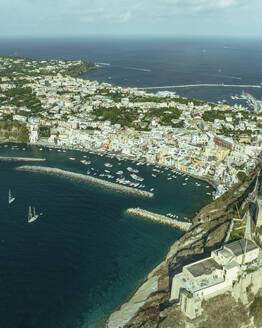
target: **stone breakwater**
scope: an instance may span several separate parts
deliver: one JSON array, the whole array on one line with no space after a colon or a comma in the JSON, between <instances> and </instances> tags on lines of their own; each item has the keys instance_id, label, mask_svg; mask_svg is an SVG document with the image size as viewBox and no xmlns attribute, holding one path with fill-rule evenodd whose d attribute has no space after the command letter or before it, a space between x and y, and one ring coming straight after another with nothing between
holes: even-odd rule
<instances>
[{"instance_id":1,"label":"stone breakwater","mask_svg":"<svg viewBox=\"0 0 262 328\"><path fill-rule=\"evenodd\" d=\"M153 193L134 188L121 185L104 180L86 175L63 170L61 169L49 167L39 166L21 166L16 168L16 170L22 171L37 172L54 175L66 177L82 181L108 189L114 190L114 191L127 194L145 198L150 198L155 197Z\"/></svg>"},{"instance_id":2,"label":"stone breakwater","mask_svg":"<svg viewBox=\"0 0 262 328\"><path fill-rule=\"evenodd\" d=\"M32 158L16 157L6 157L0 156L0 161L14 161L31 162L39 162L47 160L44 158Z\"/></svg>"},{"instance_id":3,"label":"stone breakwater","mask_svg":"<svg viewBox=\"0 0 262 328\"><path fill-rule=\"evenodd\" d=\"M162 215L155 213L139 208L128 208L126 212L131 215L136 216L138 216L147 219L160 223L172 226L173 227L183 231L189 231L192 225L192 223L181 221L174 219L172 219L164 215Z\"/></svg>"}]
</instances>

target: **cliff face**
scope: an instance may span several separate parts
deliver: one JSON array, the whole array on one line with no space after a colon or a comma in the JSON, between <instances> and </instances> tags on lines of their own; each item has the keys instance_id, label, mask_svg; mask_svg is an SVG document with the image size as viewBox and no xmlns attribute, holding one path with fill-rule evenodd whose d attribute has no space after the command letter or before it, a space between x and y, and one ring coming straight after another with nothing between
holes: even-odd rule
<instances>
[{"instance_id":1,"label":"cliff face","mask_svg":"<svg viewBox=\"0 0 262 328\"><path fill-rule=\"evenodd\" d=\"M225 294L217 296L208 300L209 301L202 301L203 315L193 321L191 321L181 313L178 306L173 306L164 310L160 314L160 319L158 323L155 327L162 328L223 328L227 327L234 328L261 328L262 324L262 300L260 287L262 286L262 268L258 270L247 274L240 278L240 280L234 284L232 291ZM254 299L255 294L256 295L255 302Z\"/></svg>"},{"instance_id":2,"label":"cliff face","mask_svg":"<svg viewBox=\"0 0 262 328\"><path fill-rule=\"evenodd\" d=\"M210 326L207 322L216 314L216 318L224 324L221 327L228 327L224 322L231 322L231 315L225 308L224 312L225 316L218 318L217 309L218 303L214 298L213 311L207 312L196 322L192 322L181 313L179 306L169 304L170 283L173 276L182 270L183 266L190 263L205 257L213 249L220 247L223 242L228 239L230 232L232 217L236 216L234 204L241 202L248 196L248 192L253 188L257 174L260 172L259 167L250 177L247 181L225 197L223 201L215 201L200 210L200 211L192 220L192 228L179 239L170 249L164 261L148 275L143 285L139 288L131 299L109 317L106 326L110 328L168 328L179 327L193 328L197 327L202 328L220 327L219 325ZM232 316L240 319L236 321L238 325L229 325L231 328L240 327L243 323L244 327L252 327L252 321L246 321L241 318L247 314L247 309L243 310L243 305L239 304L230 296L226 296L225 300L220 302L228 305L228 309L232 311L232 306L234 309Z\"/></svg>"},{"instance_id":3,"label":"cliff face","mask_svg":"<svg viewBox=\"0 0 262 328\"><path fill-rule=\"evenodd\" d=\"M161 313L161 317L163 317L163 321L157 326L160 328L221 328L229 327L232 328L239 328L243 325L247 325L251 323L248 315L248 311L245 306L240 303L237 303L231 295L225 295L221 296L218 296L214 298L202 305L204 311L202 316L198 319L191 321L182 315L178 307L173 307L172 309L166 310ZM177 315L178 315L181 320L177 321Z\"/></svg>"}]
</instances>

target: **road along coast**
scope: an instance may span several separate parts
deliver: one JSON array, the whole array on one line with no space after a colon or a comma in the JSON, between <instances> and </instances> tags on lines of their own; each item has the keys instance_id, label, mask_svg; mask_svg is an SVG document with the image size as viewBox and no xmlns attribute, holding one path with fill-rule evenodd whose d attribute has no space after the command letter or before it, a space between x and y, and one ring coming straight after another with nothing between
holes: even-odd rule
<instances>
[{"instance_id":1,"label":"road along coast","mask_svg":"<svg viewBox=\"0 0 262 328\"><path fill-rule=\"evenodd\" d=\"M153 198L154 194L150 192L145 191L130 187L124 186L97 178L92 177L87 175L71 172L56 168L39 166L28 166L24 165L26 166L21 166L16 168L16 170L21 171L35 172L49 174L66 177L73 179L82 181L98 186L108 189L114 190L114 191L131 195L146 198Z\"/></svg>"},{"instance_id":2,"label":"road along coast","mask_svg":"<svg viewBox=\"0 0 262 328\"><path fill-rule=\"evenodd\" d=\"M44 158L32 158L16 157L6 157L0 156L0 161L12 161L33 162L39 162L47 160Z\"/></svg>"},{"instance_id":3,"label":"road along coast","mask_svg":"<svg viewBox=\"0 0 262 328\"><path fill-rule=\"evenodd\" d=\"M172 219L164 215L159 214L152 212L139 208L130 208L126 210L126 213L130 215L137 216L147 219L148 219L155 222L164 224L169 225L177 229L184 231L189 231L189 230L192 225L192 223L180 221L175 219Z\"/></svg>"}]
</instances>

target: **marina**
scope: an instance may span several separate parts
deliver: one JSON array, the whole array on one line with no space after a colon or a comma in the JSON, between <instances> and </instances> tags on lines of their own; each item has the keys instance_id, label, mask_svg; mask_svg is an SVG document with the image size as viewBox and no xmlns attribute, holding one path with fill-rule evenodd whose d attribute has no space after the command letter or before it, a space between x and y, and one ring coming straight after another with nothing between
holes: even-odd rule
<instances>
[{"instance_id":1,"label":"marina","mask_svg":"<svg viewBox=\"0 0 262 328\"><path fill-rule=\"evenodd\" d=\"M155 195L151 192L149 192L130 187L124 186L104 180L90 176L72 172L63 170L56 168L47 167L39 166L21 166L16 168L16 170L20 171L39 172L39 173L54 174L60 176L71 178L86 182L92 184L119 192L140 197L147 198L151 198Z\"/></svg>"}]
</instances>

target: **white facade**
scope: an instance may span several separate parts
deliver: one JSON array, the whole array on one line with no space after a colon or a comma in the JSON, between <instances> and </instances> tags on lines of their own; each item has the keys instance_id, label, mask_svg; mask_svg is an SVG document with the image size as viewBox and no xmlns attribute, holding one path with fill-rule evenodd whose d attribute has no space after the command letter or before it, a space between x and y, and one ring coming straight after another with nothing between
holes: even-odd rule
<instances>
[{"instance_id":1,"label":"white facade","mask_svg":"<svg viewBox=\"0 0 262 328\"><path fill-rule=\"evenodd\" d=\"M205 134L196 133L191 135L191 143L194 145L200 145L207 144L209 140L208 136Z\"/></svg>"},{"instance_id":2,"label":"white facade","mask_svg":"<svg viewBox=\"0 0 262 328\"><path fill-rule=\"evenodd\" d=\"M172 281L172 286L171 290L170 301L177 301L180 303L182 311L191 318L195 317L197 312L194 311L191 306L189 314L184 306L185 302L185 298L189 297L192 305L195 301L197 305L201 300L210 298L216 296L232 289L233 284L238 278L241 271L241 265L253 263L258 259L259 249L254 242L242 239L223 246L222 248L211 252L211 256L203 260L198 261L188 265L184 266L182 272L175 275Z\"/></svg>"},{"instance_id":3,"label":"white facade","mask_svg":"<svg viewBox=\"0 0 262 328\"><path fill-rule=\"evenodd\" d=\"M27 118L25 116L19 115L13 115L13 120L16 120L22 122L26 122Z\"/></svg>"}]
</instances>

